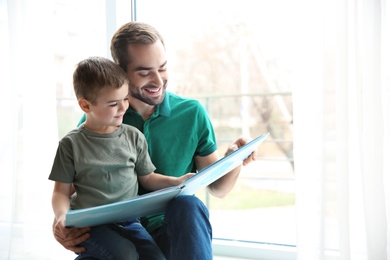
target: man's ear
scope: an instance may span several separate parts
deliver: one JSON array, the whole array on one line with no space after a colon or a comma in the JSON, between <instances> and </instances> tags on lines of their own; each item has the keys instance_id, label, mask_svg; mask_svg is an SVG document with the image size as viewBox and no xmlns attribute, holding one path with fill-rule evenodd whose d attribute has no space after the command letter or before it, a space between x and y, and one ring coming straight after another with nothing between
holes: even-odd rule
<instances>
[{"instance_id":1,"label":"man's ear","mask_svg":"<svg viewBox=\"0 0 390 260\"><path fill-rule=\"evenodd\" d=\"M86 113L90 112L90 105L89 101L88 101L84 98L80 98L78 101L78 103L81 109Z\"/></svg>"}]
</instances>

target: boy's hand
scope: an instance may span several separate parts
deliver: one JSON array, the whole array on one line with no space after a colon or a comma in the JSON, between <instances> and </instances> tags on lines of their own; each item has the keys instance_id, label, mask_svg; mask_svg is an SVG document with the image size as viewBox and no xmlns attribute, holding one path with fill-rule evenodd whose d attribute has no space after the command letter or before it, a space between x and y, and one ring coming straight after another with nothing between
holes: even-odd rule
<instances>
[{"instance_id":1,"label":"boy's hand","mask_svg":"<svg viewBox=\"0 0 390 260\"><path fill-rule=\"evenodd\" d=\"M195 173L188 173L182 176L177 178L179 182L178 186L179 185L188 179L195 175Z\"/></svg>"}]
</instances>

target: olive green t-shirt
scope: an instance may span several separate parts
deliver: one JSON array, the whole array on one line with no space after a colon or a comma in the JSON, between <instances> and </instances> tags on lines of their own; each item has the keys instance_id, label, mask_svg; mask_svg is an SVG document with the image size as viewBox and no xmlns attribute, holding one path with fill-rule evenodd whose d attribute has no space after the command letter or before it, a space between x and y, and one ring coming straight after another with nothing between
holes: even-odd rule
<instances>
[{"instance_id":1,"label":"olive green t-shirt","mask_svg":"<svg viewBox=\"0 0 390 260\"><path fill-rule=\"evenodd\" d=\"M77 194L71 198L71 209L79 209L102 205L125 200L134 197L138 195L138 186L137 175L143 176L153 172L155 168L149 156L148 151L147 144L143 134L137 129L128 125L121 125L117 130L112 133L106 134L101 134L89 131L82 124L78 128L71 131L64 137L60 140L50 175L49 179L54 181L66 183L73 183Z\"/></svg>"},{"instance_id":2,"label":"olive green t-shirt","mask_svg":"<svg viewBox=\"0 0 390 260\"><path fill-rule=\"evenodd\" d=\"M124 116L123 123L136 127L144 134L148 144L149 153L153 163L156 167L156 172L166 175L173 176L181 176L186 173L197 171L194 160L195 156L207 156L217 150L215 135L212 124L205 109L199 101L192 99L184 98L170 92L166 92L163 102L157 106L151 117L144 121L142 116L130 107L126 112ZM159 214L142 218L142 223L149 232L158 228L163 224L164 214ZM147 191L140 187L139 194L145 194ZM81 123L86 119L83 117L80 122Z\"/></svg>"}]
</instances>

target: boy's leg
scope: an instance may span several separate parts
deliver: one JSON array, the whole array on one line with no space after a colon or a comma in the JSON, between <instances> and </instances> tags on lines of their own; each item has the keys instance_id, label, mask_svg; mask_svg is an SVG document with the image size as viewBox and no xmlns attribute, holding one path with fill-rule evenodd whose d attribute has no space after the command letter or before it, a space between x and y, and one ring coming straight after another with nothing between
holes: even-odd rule
<instances>
[{"instance_id":1,"label":"boy's leg","mask_svg":"<svg viewBox=\"0 0 390 260\"><path fill-rule=\"evenodd\" d=\"M167 258L171 260L181 259L192 260L190 259L199 260L213 260L212 249L212 229L209 220L209 213L207 208L200 199L194 196L178 196L169 203L165 213L165 222L163 227L161 227L159 231L153 234L155 239Z\"/></svg>"},{"instance_id":2,"label":"boy's leg","mask_svg":"<svg viewBox=\"0 0 390 260\"><path fill-rule=\"evenodd\" d=\"M131 240L135 246L138 252L139 258L141 260L164 260L166 259L164 255L154 240L151 236L141 224L139 220L132 220L120 223L118 227L122 229L122 235L127 238Z\"/></svg>"},{"instance_id":3,"label":"boy's leg","mask_svg":"<svg viewBox=\"0 0 390 260\"><path fill-rule=\"evenodd\" d=\"M86 241L80 244L80 246L86 247L86 251L78 255L77 260L86 259L104 259L123 260L127 260L138 259L138 254L134 245L131 241L127 239L120 235L117 231L113 230L116 225L99 225L101 226L92 227L90 233L90 238Z\"/></svg>"}]
</instances>

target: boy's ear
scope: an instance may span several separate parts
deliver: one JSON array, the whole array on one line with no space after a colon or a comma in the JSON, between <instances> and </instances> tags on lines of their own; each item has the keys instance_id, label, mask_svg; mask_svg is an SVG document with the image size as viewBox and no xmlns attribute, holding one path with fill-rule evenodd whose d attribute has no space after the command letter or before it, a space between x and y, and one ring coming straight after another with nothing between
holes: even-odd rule
<instances>
[{"instance_id":1,"label":"boy's ear","mask_svg":"<svg viewBox=\"0 0 390 260\"><path fill-rule=\"evenodd\" d=\"M88 113L90 110L90 103L84 98L80 98L78 101L78 103L81 109L86 113Z\"/></svg>"}]
</instances>

